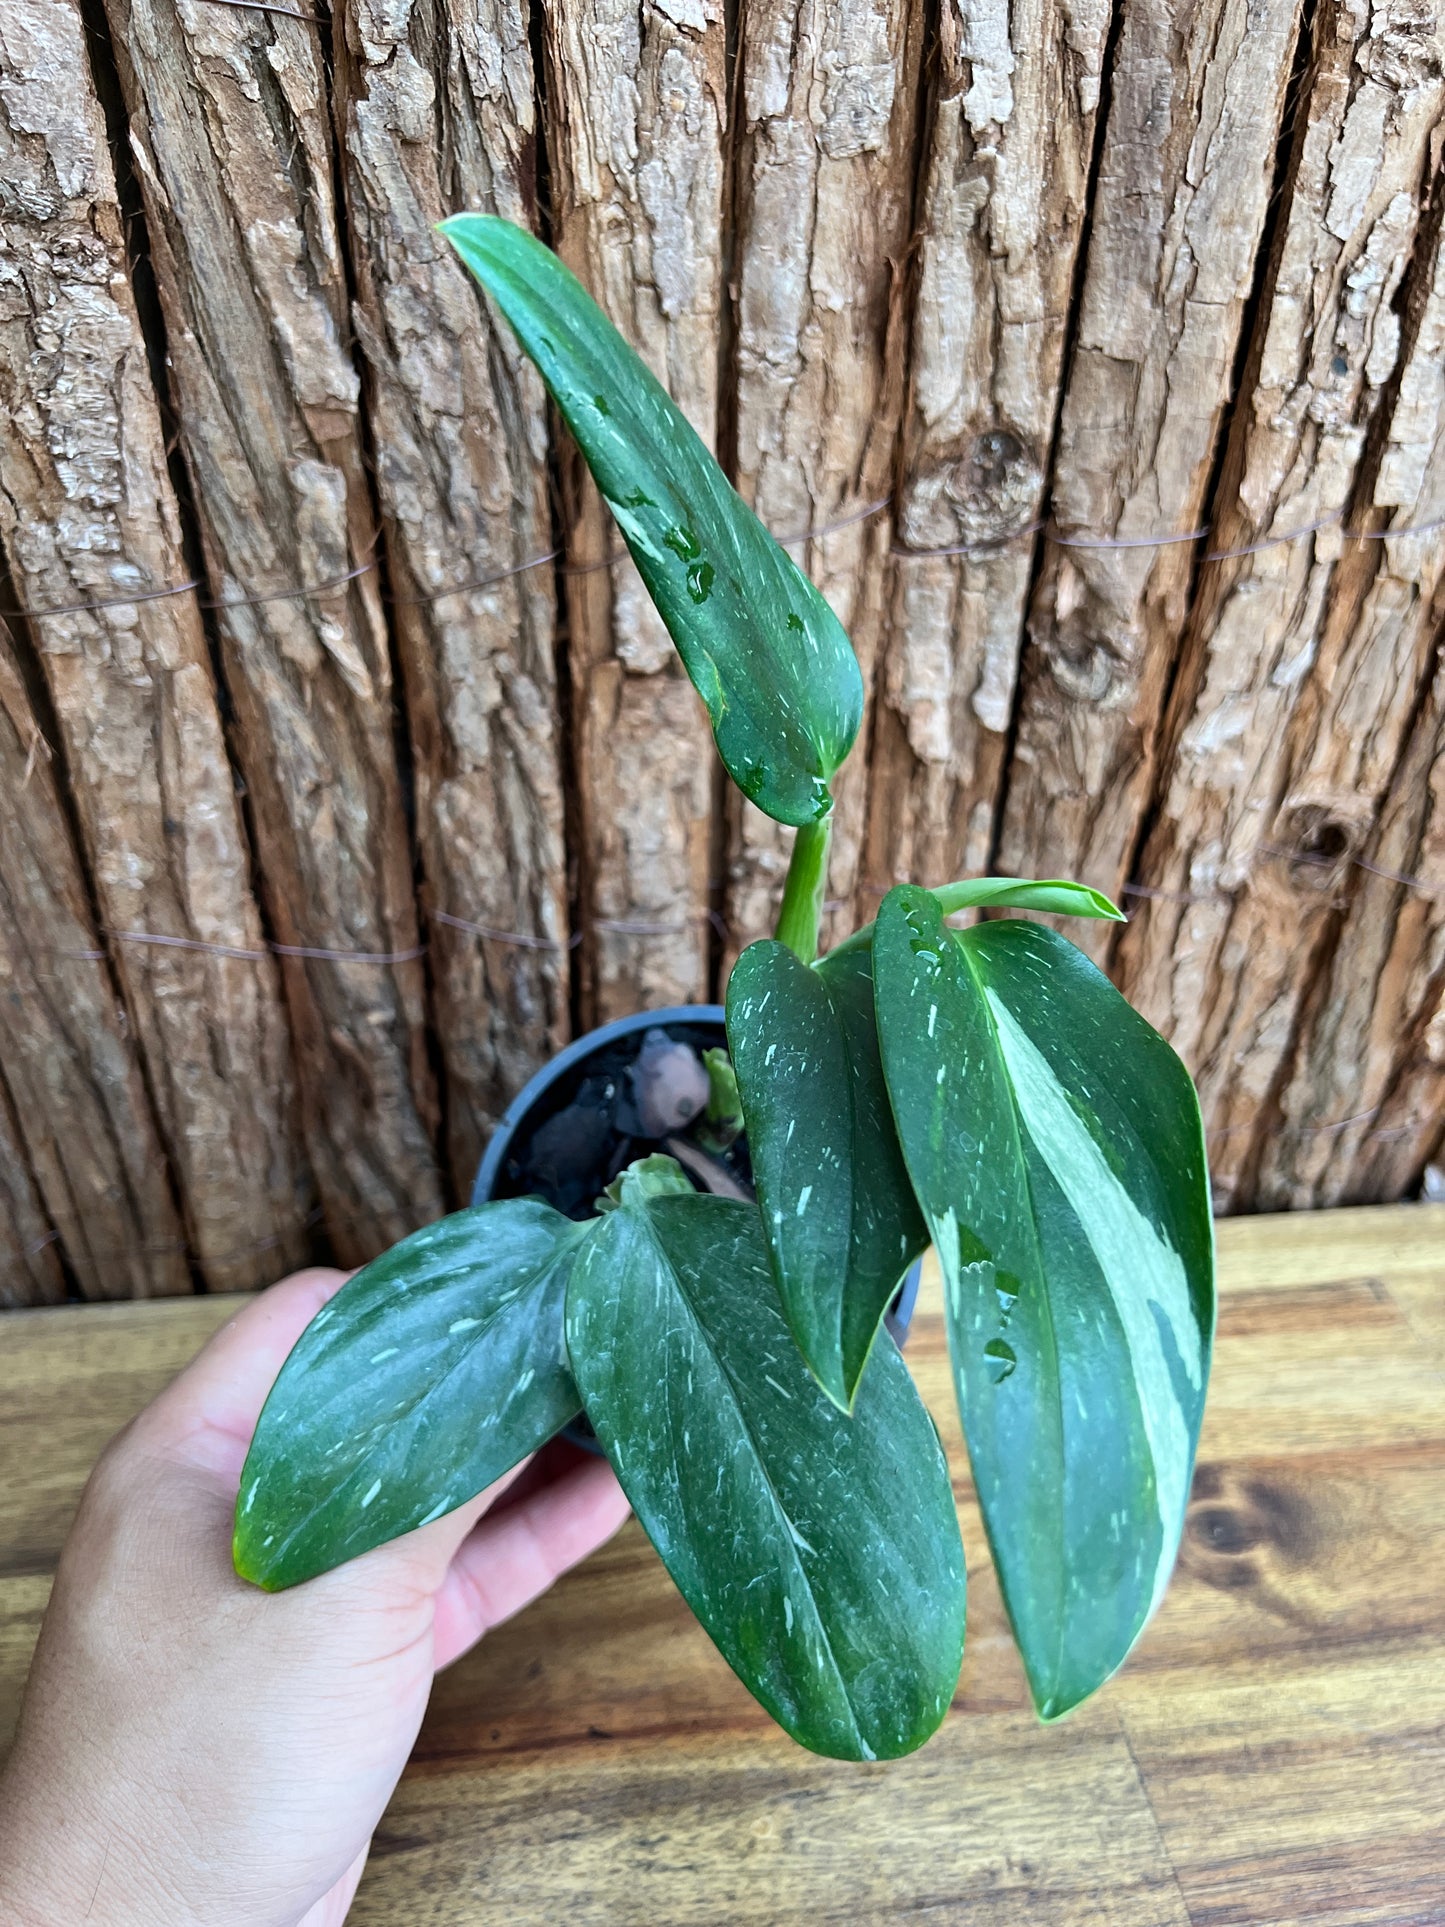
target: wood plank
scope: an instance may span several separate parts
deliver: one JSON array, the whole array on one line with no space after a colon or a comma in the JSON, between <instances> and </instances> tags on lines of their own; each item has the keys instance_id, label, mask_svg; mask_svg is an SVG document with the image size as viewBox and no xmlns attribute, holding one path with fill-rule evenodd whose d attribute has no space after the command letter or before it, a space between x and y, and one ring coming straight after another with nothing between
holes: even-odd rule
<instances>
[{"instance_id":1,"label":"wood plank","mask_svg":"<svg viewBox=\"0 0 1445 1927\"><path fill-rule=\"evenodd\" d=\"M569 967L554 566L546 558L553 541L546 480L547 426L543 390L508 329L494 325L478 289L433 227L460 208L494 212L529 226L535 214L537 115L527 9L509 0L458 0L400 9L352 0L337 47L336 94L356 289L355 324L368 375L367 404L414 758L417 838L428 910L502 934L491 938L433 915L427 927L434 1024L445 1078L447 1159L455 1194L466 1197L487 1138L509 1100L566 1038ZM417 139L422 97L435 132ZM461 583L482 583L469 593L442 593Z\"/></svg>"},{"instance_id":2,"label":"wood plank","mask_svg":"<svg viewBox=\"0 0 1445 1927\"><path fill-rule=\"evenodd\" d=\"M499 1915L521 1922L883 1922L914 1915L988 1923L1299 1927L1417 1927L1438 1911L1445 1641L1445 1519L1438 1502L1445 1456L1445 1205L1228 1220L1220 1228L1222 1310L1215 1373L1181 1562L1162 1609L1118 1679L1062 1727L1035 1724L990 1568L953 1411L936 1273L929 1280L908 1355L950 1450L970 1566L970 1640L957 1701L938 1737L906 1763L860 1768L811 1759L780 1735L713 1652L635 1525L439 1680L413 1763L382 1823L354 1919L454 1927ZM8 1729L59 1543L86 1466L108 1433L161 1384L229 1308L223 1300L12 1313L0 1328L0 1461L20 1475L0 1489L0 1745Z\"/></svg>"},{"instance_id":3,"label":"wood plank","mask_svg":"<svg viewBox=\"0 0 1445 1927\"><path fill-rule=\"evenodd\" d=\"M870 689L880 640L891 536L886 516L852 519L890 493L903 392L902 279L912 228L924 8L913 0L750 0L739 15L740 108L733 276L736 284L735 482L741 495L778 537L831 530L791 552L819 586L848 630ZM793 835L730 792L727 800L726 915L728 957L773 928ZM845 903L858 886L868 791L866 727L838 779L829 884L832 898ZM834 942L854 926L848 908L824 918L824 942Z\"/></svg>"},{"instance_id":4,"label":"wood plank","mask_svg":"<svg viewBox=\"0 0 1445 1927\"><path fill-rule=\"evenodd\" d=\"M1216 1224L1222 1294L1247 1280L1251 1288L1284 1291L1300 1286L1386 1274L1392 1278L1436 1272L1445 1253L1445 1205L1428 1204L1397 1209L1339 1209L1252 1217Z\"/></svg>"},{"instance_id":5,"label":"wood plank","mask_svg":"<svg viewBox=\"0 0 1445 1927\"><path fill-rule=\"evenodd\" d=\"M0 1265L0 1304L63 1297L56 1250L46 1244L30 1259L29 1250L56 1227L78 1286L88 1298L142 1297L190 1290L185 1234L171 1193L171 1178L135 1044L94 924L82 864L67 822L52 753L35 716L7 630L0 624L0 842L0 1052L12 1148L0 1142L0 1189L12 1191L18 1249ZM296 1261L281 1227L275 1250L255 1254L273 1265ZM22 1198L29 1170L38 1194L27 1207Z\"/></svg>"},{"instance_id":6,"label":"wood plank","mask_svg":"<svg viewBox=\"0 0 1445 1927\"><path fill-rule=\"evenodd\" d=\"M429 1060L410 853L392 739L390 654L374 565L375 517L363 468L357 371L349 351L348 297L336 215L331 126L320 41L315 24L245 7L175 7L170 0L111 0L108 9L166 328L169 376L214 598L222 652L269 915L278 942L294 951L353 951L371 962L292 954L282 960L296 1052L305 1139L333 1247L343 1263L361 1263L443 1208L432 1146L439 1117Z\"/></svg>"},{"instance_id":7,"label":"wood plank","mask_svg":"<svg viewBox=\"0 0 1445 1927\"><path fill-rule=\"evenodd\" d=\"M1438 170L1445 99L1445 21L1318 13L1311 79L1300 112L1284 217L1221 487L1218 547L1258 551L1204 565L1187 649L1173 693L1157 813L1139 865L1143 897L1116 953L1125 994L1177 1045L1201 1087L1220 1207L1249 1206L1260 1150L1277 1123L1273 1104L1347 859L1367 842L1430 666L1441 545L1432 537L1344 546L1337 519L1386 528L1436 514L1445 489L1445 412L1438 373L1445 298L1439 231L1423 190ZM1324 520L1326 526L1297 540L1270 541Z\"/></svg>"},{"instance_id":8,"label":"wood plank","mask_svg":"<svg viewBox=\"0 0 1445 1927\"><path fill-rule=\"evenodd\" d=\"M900 462L903 477L874 715L866 855L857 914L864 921L877 912L877 890L907 880L930 884L988 869L1036 540L1009 539L1039 519L1048 469L1077 253L1081 243L1108 12L1049 0L978 7L945 0L924 163ZM974 546L975 555L908 556L904 551Z\"/></svg>"},{"instance_id":9,"label":"wood plank","mask_svg":"<svg viewBox=\"0 0 1445 1927\"><path fill-rule=\"evenodd\" d=\"M1416 1927L1439 1919L1445 1840L1438 1795L1445 1766L1439 1681L1445 1645L1437 1635L1311 1660L1297 1655L1287 1669L1215 1659L1187 1688L1138 1677L1119 1682L1122 1716L1172 1865L1188 1902L1193 1927L1267 1921L1271 1927Z\"/></svg>"},{"instance_id":10,"label":"wood plank","mask_svg":"<svg viewBox=\"0 0 1445 1927\"><path fill-rule=\"evenodd\" d=\"M285 1252L300 1245L311 1192L295 1134L295 1072L278 979L250 885L251 866L195 594L169 594L189 577L147 356L127 273L122 217L79 6L72 0L17 0L0 24L7 110L0 118L4 298L0 303L0 531L20 599L32 609L72 610L35 619L31 633L55 715L92 884L175 1180L191 1246L206 1282L217 1289L254 1284L274 1271L276 1238ZM85 1022L83 988L71 1021Z\"/></svg>"},{"instance_id":11,"label":"wood plank","mask_svg":"<svg viewBox=\"0 0 1445 1927\"><path fill-rule=\"evenodd\" d=\"M352 1918L362 1927L405 1919L419 1927L448 1927L502 1916L516 1922L646 1923L859 1923L871 1927L905 1918L967 1920L971 1927L1010 1927L1022 1916L1058 1927L1188 1927L1190 1917L1160 1846L1149 1804L1124 1741L1110 1720L1082 1718L1044 1750L1023 1718L952 1719L924 1753L882 1769L811 1759L776 1732L741 1739L646 1739L639 1748L595 1739L572 1752L494 1762L472 1777L420 1774L409 1779L382 1823Z\"/></svg>"},{"instance_id":12,"label":"wood plank","mask_svg":"<svg viewBox=\"0 0 1445 1927\"><path fill-rule=\"evenodd\" d=\"M547 0L542 10L555 247L672 395L709 448L716 445L722 303L722 218L727 107L725 24L722 0ZM623 545L569 438L563 448L569 574L566 601L580 816L584 1017L595 1024L651 1007L706 999L708 984L711 843L716 761L705 714L630 559L605 566Z\"/></svg>"},{"instance_id":13,"label":"wood plank","mask_svg":"<svg viewBox=\"0 0 1445 1927\"><path fill-rule=\"evenodd\" d=\"M83 1317L68 1307L9 1313L0 1325L0 1369L5 1391L0 1403L0 1462L6 1470L0 1512L0 1570L5 1577L52 1574L88 1471L108 1441L175 1376L241 1301L227 1294L87 1306ZM44 1451L35 1450L35 1439L44 1439Z\"/></svg>"},{"instance_id":14,"label":"wood plank","mask_svg":"<svg viewBox=\"0 0 1445 1927\"><path fill-rule=\"evenodd\" d=\"M1003 874L1078 876L1116 897L1126 881L1152 788L1158 724L1188 609L1197 551L1192 542L1157 545L1150 538L1187 534L1206 518L1209 486L1273 183L1273 164L1301 10L1295 3L1255 9L1245 0L1216 0L1184 11L1163 0L1127 0L1113 68L1112 95L1092 213L1084 285L1051 485L1054 519L1064 537L1116 539L1120 548L1047 546L1032 606L997 867ZM1108 954L1110 926L1070 926L1068 936L1098 959Z\"/></svg>"}]
</instances>

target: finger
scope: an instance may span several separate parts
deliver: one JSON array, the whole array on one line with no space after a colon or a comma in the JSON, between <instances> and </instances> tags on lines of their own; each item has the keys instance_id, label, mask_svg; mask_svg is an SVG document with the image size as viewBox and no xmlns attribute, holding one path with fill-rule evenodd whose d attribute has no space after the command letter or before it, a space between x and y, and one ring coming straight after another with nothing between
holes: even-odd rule
<instances>
[{"instance_id":1,"label":"finger","mask_svg":"<svg viewBox=\"0 0 1445 1927\"><path fill-rule=\"evenodd\" d=\"M479 1523L461 1543L437 1594L434 1627L434 1664L440 1670L469 1649L488 1630L513 1615L614 1534L627 1517L629 1506L608 1463L591 1457L538 1490Z\"/></svg>"},{"instance_id":2,"label":"finger","mask_svg":"<svg viewBox=\"0 0 1445 1927\"><path fill-rule=\"evenodd\" d=\"M150 1442L178 1447L203 1430L245 1447L249 1444L263 1403L289 1353L311 1320L345 1283L350 1273L316 1266L296 1273L255 1297L230 1319L143 1414L136 1431Z\"/></svg>"},{"instance_id":3,"label":"finger","mask_svg":"<svg viewBox=\"0 0 1445 1927\"><path fill-rule=\"evenodd\" d=\"M365 1587L381 1587L393 1596L399 1587L428 1596L435 1594L444 1582L454 1556L488 1510L529 1468L532 1462L530 1455L456 1509L360 1556L353 1564L354 1575Z\"/></svg>"},{"instance_id":4,"label":"finger","mask_svg":"<svg viewBox=\"0 0 1445 1927\"><path fill-rule=\"evenodd\" d=\"M374 1558L390 1563L386 1578L394 1585L399 1578L430 1596L439 1590L456 1553L484 1515L493 1508L503 1510L556 1483L560 1473L590 1457L560 1438L555 1438L519 1462L472 1499L434 1521L376 1549Z\"/></svg>"}]
</instances>

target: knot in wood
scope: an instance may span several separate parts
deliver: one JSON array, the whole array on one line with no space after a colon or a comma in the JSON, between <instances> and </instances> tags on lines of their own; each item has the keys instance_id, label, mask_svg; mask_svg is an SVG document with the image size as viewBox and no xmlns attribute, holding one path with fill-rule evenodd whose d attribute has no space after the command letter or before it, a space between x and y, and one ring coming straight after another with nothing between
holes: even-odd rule
<instances>
[{"instance_id":1,"label":"knot in wood","mask_svg":"<svg viewBox=\"0 0 1445 1927\"><path fill-rule=\"evenodd\" d=\"M909 548L928 549L1007 540L1028 524L1034 515L1042 480L1041 465L1029 447L1009 429L997 425L974 436L960 451L927 467L914 477L908 489L899 523L903 540Z\"/></svg>"},{"instance_id":2,"label":"knot in wood","mask_svg":"<svg viewBox=\"0 0 1445 1927\"><path fill-rule=\"evenodd\" d=\"M1276 848L1305 885L1314 882L1321 890L1336 887L1342 870L1355 855L1364 827L1328 804L1316 802L1298 802L1286 807Z\"/></svg>"}]
</instances>

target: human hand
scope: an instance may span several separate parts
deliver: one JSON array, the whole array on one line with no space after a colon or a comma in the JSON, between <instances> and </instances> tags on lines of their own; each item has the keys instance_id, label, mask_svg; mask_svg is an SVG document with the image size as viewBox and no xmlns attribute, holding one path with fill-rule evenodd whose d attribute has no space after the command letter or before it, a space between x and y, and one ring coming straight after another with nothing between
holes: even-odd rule
<instances>
[{"instance_id":1,"label":"human hand","mask_svg":"<svg viewBox=\"0 0 1445 1927\"><path fill-rule=\"evenodd\" d=\"M0 1783L0 1920L16 1927L339 1927L352 1900L373 1831L413 1746L435 1674L617 1530L628 1508L609 1466L561 1447L552 1477L535 1460L444 1518L287 1592L268 1596L238 1578L231 1567L232 1515L241 1467L265 1396L297 1336L347 1274L313 1269L293 1276L242 1309L158 1399L109 1445L90 1479L64 1550L36 1653L15 1747Z\"/></svg>"}]
</instances>

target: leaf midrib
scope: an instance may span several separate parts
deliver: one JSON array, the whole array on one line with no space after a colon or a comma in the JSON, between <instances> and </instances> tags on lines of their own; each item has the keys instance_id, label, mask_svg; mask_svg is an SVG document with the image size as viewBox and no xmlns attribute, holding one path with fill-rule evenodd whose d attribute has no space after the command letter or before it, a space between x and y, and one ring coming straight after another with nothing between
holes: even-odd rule
<instances>
[{"instance_id":1,"label":"leaf midrib","mask_svg":"<svg viewBox=\"0 0 1445 1927\"><path fill-rule=\"evenodd\" d=\"M861 1748L866 1745L833 1644L791 1530L793 1522L778 1493L748 1417L733 1372L712 1341L708 1328L693 1302L680 1273L667 1252L651 1220L651 1214L644 1208L641 1212L651 1246L661 1262L717 1370L726 1386L733 1406L773 1506L784 1524L788 1557L800 1577L852 1727L853 1736Z\"/></svg>"},{"instance_id":2,"label":"leaf midrib","mask_svg":"<svg viewBox=\"0 0 1445 1927\"><path fill-rule=\"evenodd\" d=\"M980 1003L1008 1099L1015 1154L1030 1204L1029 1231L1036 1258L1041 1300L1047 1323L1058 1417L1061 1461L1065 1450L1065 1416L1057 1334L1039 1236L1037 1205L1028 1163L1022 1148L1023 1129L1020 1111L986 987L976 967L965 940L967 932L955 932L943 923L941 911L939 920L945 934L963 960ZM1056 1689L1061 1678L1065 1632L1065 1561L1060 1558L1057 1609L1054 1620L1059 1632L1053 1673ZM1056 1507L1060 1526L1058 1542L1063 1547L1063 1488L1061 1476ZM997 1567L1003 1572L995 1550L986 1509L983 1523Z\"/></svg>"}]
</instances>

